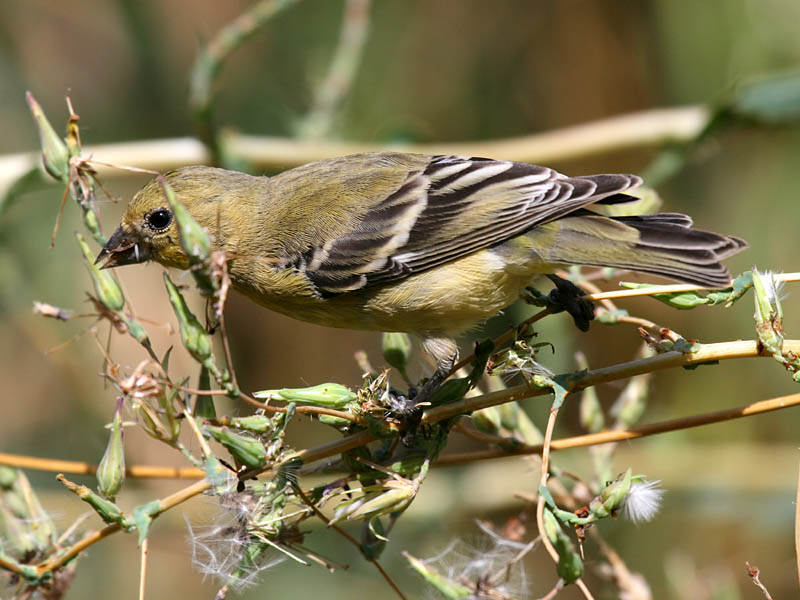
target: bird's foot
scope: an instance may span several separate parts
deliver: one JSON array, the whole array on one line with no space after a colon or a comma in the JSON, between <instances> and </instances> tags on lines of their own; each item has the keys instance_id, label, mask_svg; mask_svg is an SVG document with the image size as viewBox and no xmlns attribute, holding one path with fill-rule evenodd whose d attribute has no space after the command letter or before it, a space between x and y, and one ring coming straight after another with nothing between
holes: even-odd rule
<instances>
[{"instance_id":1,"label":"bird's foot","mask_svg":"<svg viewBox=\"0 0 800 600\"><path fill-rule=\"evenodd\" d=\"M437 371L422 387L418 392L415 387L411 386L407 395L395 393L390 393L389 406L389 415L398 421L401 434L401 440L406 447L412 446L419 428L425 408L431 405L430 400L440 388L443 378Z\"/></svg>"},{"instance_id":2,"label":"bird's foot","mask_svg":"<svg viewBox=\"0 0 800 600\"><path fill-rule=\"evenodd\" d=\"M590 323L594 318L594 302L582 298L585 292L568 280L554 275L546 275L557 286L546 296L532 288L525 289L531 296L523 296L523 300L533 305L547 307L554 313L565 311L572 316L576 326L582 331L588 331Z\"/></svg>"},{"instance_id":3,"label":"bird's foot","mask_svg":"<svg viewBox=\"0 0 800 600\"><path fill-rule=\"evenodd\" d=\"M548 296L552 310L556 312L566 311L573 319L576 326L582 331L588 331L590 325L590 321L594 319L594 304L592 301L583 299L585 292L580 288L568 280L551 274L547 276L556 286Z\"/></svg>"}]
</instances>

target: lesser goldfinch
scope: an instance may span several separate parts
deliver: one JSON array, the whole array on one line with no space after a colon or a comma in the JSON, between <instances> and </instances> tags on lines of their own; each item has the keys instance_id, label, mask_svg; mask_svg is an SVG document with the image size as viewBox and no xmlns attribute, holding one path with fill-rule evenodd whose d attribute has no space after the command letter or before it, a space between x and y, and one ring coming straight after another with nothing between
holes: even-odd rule
<instances>
[{"instance_id":1,"label":"lesser goldfinch","mask_svg":"<svg viewBox=\"0 0 800 600\"><path fill-rule=\"evenodd\" d=\"M691 217L675 213L614 217L598 215L599 207L637 200L624 193L642 183L636 175L614 174L567 177L552 169L530 164L473 157L377 152L328 159L296 168L268 178L202 166L182 167L164 176L194 219L209 232L215 247L225 252L233 287L259 304L298 319L333 327L367 330L411 332L417 334L444 374L458 357L454 336L493 316L516 300L535 276L566 265L585 265L633 270L708 287L729 286L730 273L719 261L748 246L739 238L693 229ZM154 260L168 267L187 268L190 262L181 247L175 220L156 179L143 186L127 207L121 223L97 258L110 267Z\"/></svg>"}]
</instances>

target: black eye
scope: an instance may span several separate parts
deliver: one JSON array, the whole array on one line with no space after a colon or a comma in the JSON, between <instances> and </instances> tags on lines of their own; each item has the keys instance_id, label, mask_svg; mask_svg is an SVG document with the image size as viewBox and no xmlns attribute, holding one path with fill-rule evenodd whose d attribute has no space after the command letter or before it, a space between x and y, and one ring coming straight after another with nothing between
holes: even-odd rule
<instances>
[{"instance_id":1,"label":"black eye","mask_svg":"<svg viewBox=\"0 0 800 600\"><path fill-rule=\"evenodd\" d=\"M147 225L152 229L158 231L165 229L170 225L172 218L171 212L163 208L152 211L147 217Z\"/></svg>"}]
</instances>

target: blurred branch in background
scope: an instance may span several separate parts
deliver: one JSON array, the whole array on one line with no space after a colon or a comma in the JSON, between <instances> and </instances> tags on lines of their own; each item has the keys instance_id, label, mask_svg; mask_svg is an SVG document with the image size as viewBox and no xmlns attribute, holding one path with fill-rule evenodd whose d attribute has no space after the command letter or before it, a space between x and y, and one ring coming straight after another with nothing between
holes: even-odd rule
<instances>
[{"instance_id":1,"label":"blurred branch in background","mask_svg":"<svg viewBox=\"0 0 800 600\"><path fill-rule=\"evenodd\" d=\"M645 179L649 185L656 186L675 174L691 156L691 150L721 128L741 124L760 124L764 126L795 123L800 117L800 72L791 72L758 81L741 87L726 100L715 107L700 105L648 110L534 134L503 139L466 142L423 144L397 144L256 136L229 131L223 132L219 138L226 154L261 171L276 171L327 158L355 153L391 149L409 152L485 156L501 159L544 164L595 156L638 147L667 146L646 170ZM85 147L84 155L101 157L104 162L160 171L165 171L189 164L205 164L216 162L213 145L206 149L203 137L128 142ZM19 194L46 181L38 168L40 154L32 152L0 156L0 210ZM218 59L206 58L199 61L202 84L193 84L194 95L205 100L193 100L193 106L206 106L211 81L207 77L220 67ZM97 167L103 177L120 176L120 170Z\"/></svg>"},{"instance_id":2,"label":"blurred branch in background","mask_svg":"<svg viewBox=\"0 0 800 600\"><path fill-rule=\"evenodd\" d=\"M307 115L297 124L296 131L299 138L322 139L330 133L335 118L344 99L351 87L360 65L363 51L368 36L371 0L346 0L339 40L328 72L325 77L315 89L312 105Z\"/></svg>"},{"instance_id":3,"label":"blurred branch in background","mask_svg":"<svg viewBox=\"0 0 800 600\"><path fill-rule=\"evenodd\" d=\"M200 52L191 73L189 105L195 119L199 138L208 147L210 163L218 166L221 162L221 151L213 119L214 82L230 54L243 44L280 11L294 4L297 0L260 0L249 9L223 28Z\"/></svg>"},{"instance_id":4,"label":"blurred branch in background","mask_svg":"<svg viewBox=\"0 0 800 600\"><path fill-rule=\"evenodd\" d=\"M706 127L710 116L710 109L700 105L665 109L656 109L623 115L575 126L514 138L468 142L425 144L387 144L351 141L313 140L248 135L229 131L223 134L223 144L229 153L261 170L272 171L285 169L321 159L355 153L391 149L421 153L483 155L500 159L544 163L597 155L630 148L655 146L670 142L691 140ZM187 138L126 142L84 147L84 154L101 158L104 162L129 165L163 172L186 164L207 164L214 158L199 139ZM0 207L29 184L28 179L40 180L37 166L40 161L40 153L31 152L0 156ZM121 172L116 169L98 167L98 172L105 177L121 176ZM24 185L15 186L23 178L27 178Z\"/></svg>"}]
</instances>

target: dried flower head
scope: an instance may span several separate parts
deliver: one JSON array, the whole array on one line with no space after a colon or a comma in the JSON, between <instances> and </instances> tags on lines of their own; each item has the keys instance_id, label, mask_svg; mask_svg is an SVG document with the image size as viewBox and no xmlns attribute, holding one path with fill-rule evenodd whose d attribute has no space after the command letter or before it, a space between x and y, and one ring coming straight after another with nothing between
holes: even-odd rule
<instances>
[{"instance_id":1,"label":"dried flower head","mask_svg":"<svg viewBox=\"0 0 800 600\"><path fill-rule=\"evenodd\" d=\"M635 524L643 522L651 521L655 516L660 508L661 503L665 490L661 488L659 480L649 481L645 480L639 481L634 480L625 498L623 505L623 515Z\"/></svg>"},{"instance_id":2,"label":"dried flower head","mask_svg":"<svg viewBox=\"0 0 800 600\"><path fill-rule=\"evenodd\" d=\"M127 396L138 399L145 399L158 396L162 391L162 386L158 379L151 373L146 370L150 361L142 360L131 375L123 379L118 380L118 384L121 392Z\"/></svg>"},{"instance_id":3,"label":"dried flower head","mask_svg":"<svg viewBox=\"0 0 800 600\"><path fill-rule=\"evenodd\" d=\"M462 589L466 588L474 592L469 598L513 598L526 597L528 585L526 574L519 561L534 546L503 538L484 523L476 522L483 533L470 543L462 540L455 540L440 554L420 562L438 572L439 576ZM435 590L443 588L434 584L429 589L428 597L433 598L443 597ZM426 578L432 584L432 579Z\"/></svg>"}]
</instances>

